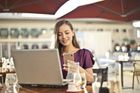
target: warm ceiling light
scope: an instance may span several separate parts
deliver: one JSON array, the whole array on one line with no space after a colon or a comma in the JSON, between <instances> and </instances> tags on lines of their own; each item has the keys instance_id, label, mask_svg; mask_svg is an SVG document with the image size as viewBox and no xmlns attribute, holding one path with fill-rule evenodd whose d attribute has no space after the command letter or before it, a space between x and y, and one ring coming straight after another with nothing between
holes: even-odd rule
<instances>
[{"instance_id":1,"label":"warm ceiling light","mask_svg":"<svg viewBox=\"0 0 140 93\"><path fill-rule=\"evenodd\" d=\"M135 21L131 24L135 27L140 27L140 21Z\"/></svg>"}]
</instances>

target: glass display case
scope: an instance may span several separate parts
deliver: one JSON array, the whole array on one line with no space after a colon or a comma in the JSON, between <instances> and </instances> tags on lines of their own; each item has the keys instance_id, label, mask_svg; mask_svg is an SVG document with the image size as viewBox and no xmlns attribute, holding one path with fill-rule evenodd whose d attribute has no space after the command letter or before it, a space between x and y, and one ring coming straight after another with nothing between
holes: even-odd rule
<instances>
[{"instance_id":1,"label":"glass display case","mask_svg":"<svg viewBox=\"0 0 140 93\"><path fill-rule=\"evenodd\" d=\"M13 38L18 38L20 34L19 30L16 28L11 28L10 31L10 37Z\"/></svg>"},{"instance_id":2,"label":"glass display case","mask_svg":"<svg viewBox=\"0 0 140 93\"><path fill-rule=\"evenodd\" d=\"M29 34L29 30L26 28L21 28L20 34L22 38L28 38L30 33Z\"/></svg>"},{"instance_id":3,"label":"glass display case","mask_svg":"<svg viewBox=\"0 0 140 93\"><path fill-rule=\"evenodd\" d=\"M24 28L0 28L0 57L5 57L7 58L11 56L11 50L16 49L43 49L50 48L50 46L54 46L55 45L51 45L54 39L52 39L53 33L51 29L51 31L45 30L41 30L46 28L26 28L22 27ZM48 33L43 33L41 32L45 31Z\"/></svg>"},{"instance_id":4,"label":"glass display case","mask_svg":"<svg viewBox=\"0 0 140 93\"><path fill-rule=\"evenodd\" d=\"M0 38L8 38L9 33L8 28L0 28Z\"/></svg>"}]
</instances>

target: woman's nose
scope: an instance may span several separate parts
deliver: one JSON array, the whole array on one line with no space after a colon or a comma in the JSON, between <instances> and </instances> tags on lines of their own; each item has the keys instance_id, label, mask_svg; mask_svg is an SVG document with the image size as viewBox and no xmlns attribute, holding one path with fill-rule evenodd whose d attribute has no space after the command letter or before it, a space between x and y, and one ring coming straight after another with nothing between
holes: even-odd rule
<instances>
[{"instance_id":1,"label":"woman's nose","mask_svg":"<svg viewBox=\"0 0 140 93\"><path fill-rule=\"evenodd\" d=\"M64 34L63 33L62 38L66 38L66 35Z\"/></svg>"}]
</instances>

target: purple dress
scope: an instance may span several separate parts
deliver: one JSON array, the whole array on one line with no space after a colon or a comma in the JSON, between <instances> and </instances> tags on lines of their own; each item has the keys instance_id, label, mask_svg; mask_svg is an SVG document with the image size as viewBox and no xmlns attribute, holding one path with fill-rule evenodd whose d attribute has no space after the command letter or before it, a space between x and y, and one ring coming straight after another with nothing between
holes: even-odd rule
<instances>
[{"instance_id":1,"label":"purple dress","mask_svg":"<svg viewBox=\"0 0 140 93\"><path fill-rule=\"evenodd\" d=\"M75 62L79 62L79 65L83 68L85 69L90 68L93 66L94 62L92 53L88 50L86 49L82 49L78 50L75 54L74 52L74 60ZM61 67L63 68L64 60L63 59L63 55L60 56L61 63ZM66 78L67 73L68 72L62 69L63 76L63 78Z\"/></svg>"}]
</instances>

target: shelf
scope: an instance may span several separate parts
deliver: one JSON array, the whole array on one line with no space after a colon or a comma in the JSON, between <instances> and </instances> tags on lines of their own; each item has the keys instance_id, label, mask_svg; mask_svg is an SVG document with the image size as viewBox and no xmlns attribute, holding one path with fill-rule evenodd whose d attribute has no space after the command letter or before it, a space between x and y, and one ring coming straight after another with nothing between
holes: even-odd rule
<instances>
[{"instance_id":1,"label":"shelf","mask_svg":"<svg viewBox=\"0 0 140 93\"><path fill-rule=\"evenodd\" d=\"M51 39L45 38L29 38L31 39L27 38L29 39L0 39L0 43L7 43L20 42L44 42L53 41Z\"/></svg>"}]
</instances>

